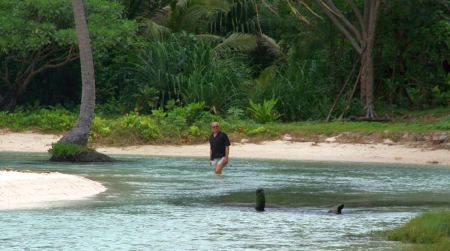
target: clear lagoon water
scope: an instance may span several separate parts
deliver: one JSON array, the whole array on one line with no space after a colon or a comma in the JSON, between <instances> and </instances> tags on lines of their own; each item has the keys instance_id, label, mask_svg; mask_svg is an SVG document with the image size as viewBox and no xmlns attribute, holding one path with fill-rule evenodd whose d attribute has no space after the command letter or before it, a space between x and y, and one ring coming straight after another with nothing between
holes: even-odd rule
<instances>
[{"instance_id":1,"label":"clear lagoon water","mask_svg":"<svg viewBox=\"0 0 450 251\"><path fill-rule=\"evenodd\" d=\"M399 243L386 241L379 235L380 231L401 225L420 212L450 207L450 168L443 167L324 162L277 161L233 159L222 176L215 176L206 159L196 158L142 157L116 156L120 161L112 164L65 164L48 162L46 154L0 153L0 165L23 169L60 172L80 175L102 182L109 190L88 200L51 203L42 208L0 211L0 250L331 250L397 250L403 246ZM255 191L259 187L265 188L267 211L259 214L254 209ZM346 204L342 215L328 214L326 210L340 203Z\"/></svg>"}]
</instances>

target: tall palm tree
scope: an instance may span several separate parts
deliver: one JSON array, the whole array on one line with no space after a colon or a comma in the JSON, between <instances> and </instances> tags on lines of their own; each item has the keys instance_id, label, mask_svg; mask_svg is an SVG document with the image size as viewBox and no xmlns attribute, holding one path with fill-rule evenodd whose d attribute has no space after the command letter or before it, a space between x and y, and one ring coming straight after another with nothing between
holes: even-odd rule
<instances>
[{"instance_id":1,"label":"tall palm tree","mask_svg":"<svg viewBox=\"0 0 450 251\"><path fill-rule=\"evenodd\" d=\"M95 105L95 78L93 60L91 47L85 12L84 9L83 0L72 0L72 3L74 16L76 31L79 47L82 81L82 93L80 111L75 127L65 134L59 141L60 143L73 144L77 144L83 146L87 146L88 136L94 115Z\"/></svg>"}]
</instances>

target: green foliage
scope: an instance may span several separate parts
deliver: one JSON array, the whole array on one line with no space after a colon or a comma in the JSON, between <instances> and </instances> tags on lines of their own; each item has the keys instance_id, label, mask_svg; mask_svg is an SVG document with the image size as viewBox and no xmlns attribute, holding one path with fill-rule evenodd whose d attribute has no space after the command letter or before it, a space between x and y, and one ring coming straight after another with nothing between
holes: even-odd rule
<instances>
[{"instance_id":1,"label":"green foliage","mask_svg":"<svg viewBox=\"0 0 450 251\"><path fill-rule=\"evenodd\" d=\"M228 107L241 103L245 95L240 89L240 83L249 78L249 70L244 63L242 57L235 53L223 51L219 57L215 52L213 46L191 35L185 34L172 35L168 40L162 42L157 41L149 43L145 50L141 51L140 55L132 65L130 69L135 76L130 83L129 91L133 93L136 86L144 86L156 88L159 92L159 107L164 107L167 101L172 99L176 100L180 100L182 104L187 104L204 101L207 107L219 112L224 112Z\"/></svg>"},{"instance_id":2,"label":"green foliage","mask_svg":"<svg viewBox=\"0 0 450 251\"><path fill-rule=\"evenodd\" d=\"M221 0L181 0L179 1L172 1L170 5L170 13L167 22L169 27L174 31L206 32L208 28L209 18L213 16L217 13L224 12L228 11L229 5L227 1Z\"/></svg>"},{"instance_id":3,"label":"green foliage","mask_svg":"<svg viewBox=\"0 0 450 251\"><path fill-rule=\"evenodd\" d=\"M448 4L443 1L417 1L398 0L385 2L380 10L380 18L376 33L379 38L375 47L375 67L378 73L376 78L383 82L379 87L377 95L387 103L393 105L406 107L425 108L432 106L446 105L450 104L449 60L450 48L450 19L448 13Z\"/></svg>"},{"instance_id":4,"label":"green foliage","mask_svg":"<svg viewBox=\"0 0 450 251\"><path fill-rule=\"evenodd\" d=\"M261 127L258 127L254 129L249 130L247 133L249 135L254 136L252 135L262 134L266 132L267 132L267 128L263 126L259 126Z\"/></svg>"},{"instance_id":5,"label":"green foliage","mask_svg":"<svg viewBox=\"0 0 450 251\"><path fill-rule=\"evenodd\" d=\"M237 49L241 51L252 51L256 49L257 45L256 36L249 34L237 33L233 33L225 39L213 49L217 50L215 51L220 51L225 49L228 48L233 49Z\"/></svg>"},{"instance_id":6,"label":"green foliage","mask_svg":"<svg viewBox=\"0 0 450 251\"><path fill-rule=\"evenodd\" d=\"M253 102L251 99L249 102L249 106L248 110L250 114L257 122L264 123L273 122L277 120L280 116L277 111L275 107L278 101L279 100L273 99L269 99L271 100L264 100L263 103L258 104Z\"/></svg>"},{"instance_id":7,"label":"green foliage","mask_svg":"<svg viewBox=\"0 0 450 251\"><path fill-rule=\"evenodd\" d=\"M176 106L186 106L192 103L204 102L205 109L224 116L230 108L246 109L248 98L257 103L270 99L278 99L276 107L282 121L298 121L321 120L325 117L353 65L356 55L351 46L328 18L318 18L312 11L324 16L313 1L300 2L286 1L221 0L131 1L87 0L85 4L95 61L97 114L109 116L134 112L149 114L154 110L173 111ZM449 19L444 1L422 1L394 0L381 3L374 51L376 112L381 107L415 109L425 109L450 105L450 76L449 72L450 36ZM38 107L52 106L62 103L72 109L79 103L81 80L78 60L54 70L43 71L33 76L33 81L22 88L14 88L30 73L22 71L34 66L36 70L67 56L72 47L71 56L77 57L77 44L70 1L26 0L22 1L0 0L0 104L16 90L20 90L19 105L38 103ZM352 89L352 79L337 104L334 117L340 114ZM187 124L195 123L177 110L178 115L166 115L161 121L173 120L179 124L185 119ZM357 87L355 97L349 101L351 105L347 114L358 115L360 104ZM354 15L348 4L335 2L349 18ZM447 121L427 126L435 131L448 128ZM243 118L243 114L229 115L227 119L236 120ZM204 115L198 119L210 120ZM15 125L19 129L27 125Z\"/></svg>"},{"instance_id":8,"label":"green foliage","mask_svg":"<svg viewBox=\"0 0 450 251\"><path fill-rule=\"evenodd\" d=\"M284 119L292 121L299 120L312 120L323 119L330 108L335 95L332 95L331 81L324 77L320 77L325 70L320 62L313 60L301 64L295 63L278 69L274 80L275 84L269 86L269 93L278 99L281 114L283 114Z\"/></svg>"},{"instance_id":9,"label":"green foliage","mask_svg":"<svg viewBox=\"0 0 450 251\"><path fill-rule=\"evenodd\" d=\"M205 103L203 102L196 102L198 103L193 103L189 104L184 108L186 111L186 121L189 125L194 123L195 122L200 119L200 117L204 114L205 110Z\"/></svg>"},{"instance_id":10,"label":"green foliage","mask_svg":"<svg viewBox=\"0 0 450 251\"><path fill-rule=\"evenodd\" d=\"M135 106L134 111L137 112L142 112L146 113L150 112L152 108L156 108L158 103L158 90L153 87L146 86L142 86L140 87L139 87L136 94L134 94L135 102Z\"/></svg>"},{"instance_id":11,"label":"green foliage","mask_svg":"<svg viewBox=\"0 0 450 251\"><path fill-rule=\"evenodd\" d=\"M36 128L45 132L62 132L71 128L74 123L77 115L73 113L61 108L49 109L42 108L37 110L31 111L18 111L14 113L0 112L0 127L5 127L17 131L21 131Z\"/></svg>"},{"instance_id":12,"label":"green foliage","mask_svg":"<svg viewBox=\"0 0 450 251\"><path fill-rule=\"evenodd\" d=\"M86 153L88 152L88 148L75 144L55 143L56 144L52 144L52 148L48 150L49 153L54 156L63 156L66 158L75 158L81 154Z\"/></svg>"},{"instance_id":13,"label":"green foliage","mask_svg":"<svg viewBox=\"0 0 450 251\"><path fill-rule=\"evenodd\" d=\"M445 117L426 126L428 128L426 129L435 130L439 130L450 131L450 115L446 117Z\"/></svg>"},{"instance_id":14,"label":"green foliage","mask_svg":"<svg viewBox=\"0 0 450 251\"><path fill-rule=\"evenodd\" d=\"M448 250L450 247L449 237L450 239L450 212L446 211L442 212L431 212L425 213L413 219L403 226L386 232L386 235L389 240L406 242L418 244L433 244L428 246L420 246L414 247L414 250Z\"/></svg>"},{"instance_id":15,"label":"green foliage","mask_svg":"<svg viewBox=\"0 0 450 251\"><path fill-rule=\"evenodd\" d=\"M231 119L232 120L236 120L241 119L243 118L245 114L244 110L238 107L233 107L235 106L231 107L227 110L227 117Z\"/></svg>"},{"instance_id":16,"label":"green foliage","mask_svg":"<svg viewBox=\"0 0 450 251\"><path fill-rule=\"evenodd\" d=\"M198 142L204 142L211 132L210 123L217 120L224 131L235 137L256 137L260 139L275 139L287 133L295 137L306 137L318 135L334 135L346 132L366 134L379 134L389 137L403 133L419 133L448 132L450 127L449 108L442 108L425 112L399 114L400 121L387 123L371 122L334 122L328 123L317 121L306 122L284 123L275 122L262 124L249 119L241 118L243 111L239 108L234 108L237 112L231 112L224 118L205 110L202 103L195 103L184 107L176 107L169 111L165 111L161 109L153 110L151 115L145 115L134 113L117 116L108 116L98 115L94 118L89 139L90 143L113 145L128 145L148 143L171 143L176 144ZM0 128L8 128L15 131L31 130L40 132L61 133L71 128L78 113L59 108L24 111L14 113L0 112ZM404 117L421 118L421 120L405 120Z\"/></svg>"},{"instance_id":17,"label":"green foliage","mask_svg":"<svg viewBox=\"0 0 450 251\"><path fill-rule=\"evenodd\" d=\"M38 78L39 74L46 73L47 77L36 81L39 86L34 88L42 95L36 97L33 91L26 95L43 99L59 95L49 95L48 90L59 90L66 88L73 92L66 96L72 97L74 93L73 86L79 78L75 79L74 83L69 82L73 76L79 76L79 67L71 68L76 74L60 74L61 78L51 83L46 83L52 76L50 69L60 68L78 58L77 45L71 1L67 0L56 1L40 0L26 0L22 1L0 0L0 51L0 103L3 107L2 99L15 99L22 94L31 85L29 81ZM113 64L121 58L111 49L123 48L128 49L130 45L134 43L137 26L134 21L122 19L121 15L123 8L119 3L106 0L90 0L85 3L90 35L96 66L98 93L102 94L116 87L104 83L118 76L117 65ZM45 88L42 84L50 85L46 92L40 91ZM29 104L35 100L25 99ZM63 86L62 83L71 83ZM75 98L77 104L79 99Z\"/></svg>"},{"instance_id":18,"label":"green foliage","mask_svg":"<svg viewBox=\"0 0 450 251\"><path fill-rule=\"evenodd\" d=\"M127 130L128 132L137 134L145 140L149 140L156 139L160 133L159 129L152 119L148 116L140 116L135 113L126 114L126 115L119 119L118 124L118 130Z\"/></svg>"},{"instance_id":19,"label":"green foliage","mask_svg":"<svg viewBox=\"0 0 450 251\"><path fill-rule=\"evenodd\" d=\"M201 130L198 126L194 125L190 127L189 128L189 134L195 137L201 136L202 134Z\"/></svg>"}]
</instances>

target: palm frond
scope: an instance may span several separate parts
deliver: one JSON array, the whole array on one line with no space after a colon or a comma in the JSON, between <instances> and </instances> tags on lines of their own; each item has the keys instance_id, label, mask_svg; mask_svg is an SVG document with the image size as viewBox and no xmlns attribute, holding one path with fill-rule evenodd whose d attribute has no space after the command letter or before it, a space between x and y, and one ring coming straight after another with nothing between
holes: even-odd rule
<instances>
[{"instance_id":1,"label":"palm frond","mask_svg":"<svg viewBox=\"0 0 450 251\"><path fill-rule=\"evenodd\" d=\"M142 34L146 37L150 39L159 40L171 32L172 31L168 28L164 26L159 24L152 20L147 18L139 18L138 20L139 24L139 28Z\"/></svg>"},{"instance_id":2,"label":"palm frond","mask_svg":"<svg viewBox=\"0 0 450 251\"><path fill-rule=\"evenodd\" d=\"M279 57L283 54L281 49L277 42L272 38L264 34L261 34L258 38L258 44L263 46L267 48L269 53L273 56L277 58Z\"/></svg>"},{"instance_id":3,"label":"palm frond","mask_svg":"<svg viewBox=\"0 0 450 251\"><path fill-rule=\"evenodd\" d=\"M221 42L225 39L221 36L220 36L212 34L200 34L196 35L196 37L203 41L209 42L216 43L216 44Z\"/></svg>"},{"instance_id":4,"label":"palm frond","mask_svg":"<svg viewBox=\"0 0 450 251\"><path fill-rule=\"evenodd\" d=\"M229 48L241 51L252 51L256 49L257 45L257 39L255 35L242 33L234 33L229 36L221 43L217 45L214 49L217 51L219 51L226 48Z\"/></svg>"}]
</instances>

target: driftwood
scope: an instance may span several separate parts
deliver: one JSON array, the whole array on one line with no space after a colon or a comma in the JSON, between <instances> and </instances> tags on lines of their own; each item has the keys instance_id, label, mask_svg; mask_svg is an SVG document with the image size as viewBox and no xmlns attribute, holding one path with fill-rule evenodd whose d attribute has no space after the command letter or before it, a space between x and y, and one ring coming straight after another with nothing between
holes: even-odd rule
<instances>
[{"instance_id":1,"label":"driftwood","mask_svg":"<svg viewBox=\"0 0 450 251\"><path fill-rule=\"evenodd\" d=\"M341 204L332 209L328 211L328 213L341 214L342 214L342 209L344 208L344 204Z\"/></svg>"},{"instance_id":2,"label":"driftwood","mask_svg":"<svg viewBox=\"0 0 450 251\"><path fill-rule=\"evenodd\" d=\"M255 207L256 211L260 212L264 211L265 207L265 194L263 189L262 188L258 188L256 191L256 205Z\"/></svg>"}]
</instances>

